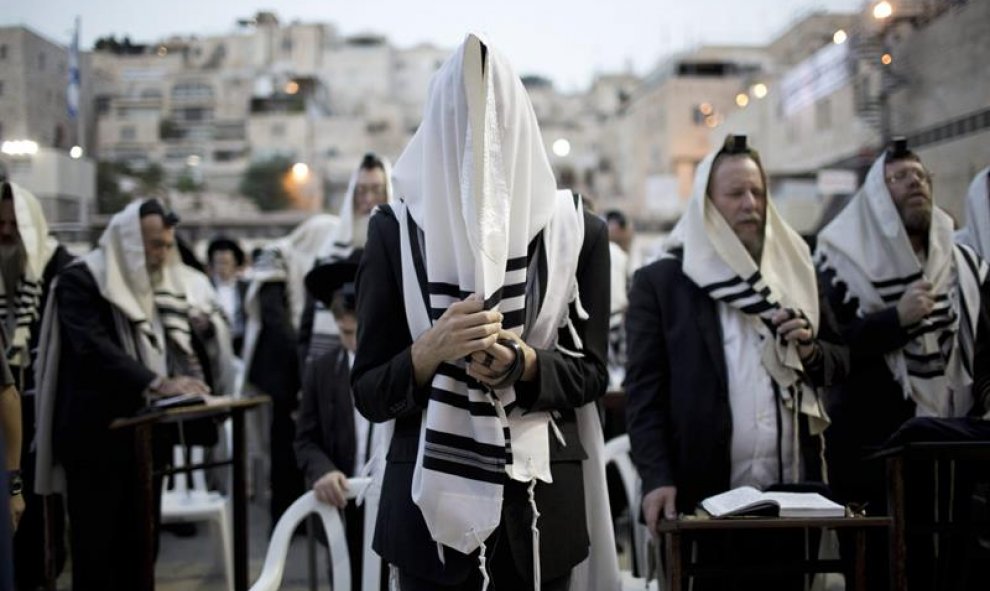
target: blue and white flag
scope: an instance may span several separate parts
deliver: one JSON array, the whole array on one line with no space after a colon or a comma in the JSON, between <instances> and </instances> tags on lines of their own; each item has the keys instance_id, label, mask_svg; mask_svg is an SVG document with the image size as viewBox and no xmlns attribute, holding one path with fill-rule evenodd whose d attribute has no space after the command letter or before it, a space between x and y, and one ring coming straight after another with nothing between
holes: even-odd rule
<instances>
[{"instance_id":1,"label":"blue and white flag","mask_svg":"<svg viewBox=\"0 0 990 591\"><path fill-rule=\"evenodd\" d=\"M74 120L79 116L80 79L79 54L79 36L80 20L78 16L75 21L75 26L72 43L69 52L68 82L67 89L67 109L69 117Z\"/></svg>"}]
</instances>

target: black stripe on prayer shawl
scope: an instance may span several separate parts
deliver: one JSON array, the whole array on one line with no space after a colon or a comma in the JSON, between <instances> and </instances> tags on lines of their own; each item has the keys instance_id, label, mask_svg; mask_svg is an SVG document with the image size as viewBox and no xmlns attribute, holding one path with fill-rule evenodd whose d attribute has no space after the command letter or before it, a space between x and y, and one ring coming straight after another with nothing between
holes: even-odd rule
<instances>
[{"instance_id":1,"label":"black stripe on prayer shawl","mask_svg":"<svg viewBox=\"0 0 990 591\"><path fill-rule=\"evenodd\" d=\"M904 277L878 281L871 281L875 289L880 290L891 287L904 285L905 286L922 278L923 273L920 271Z\"/></svg>"},{"instance_id":2,"label":"black stripe on prayer shawl","mask_svg":"<svg viewBox=\"0 0 990 591\"><path fill-rule=\"evenodd\" d=\"M906 360L918 363L928 363L936 360L941 361L943 360L941 353L921 354L916 354L905 350L903 353Z\"/></svg>"},{"instance_id":3,"label":"black stripe on prayer shawl","mask_svg":"<svg viewBox=\"0 0 990 591\"><path fill-rule=\"evenodd\" d=\"M919 336L944 329L950 327L954 323L954 318L950 318L941 321L929 323L928 322L922 323L921 328L909 332L909 338L913 340Z\"/></svg>"},{"instance_id":4,"label":"black stripe on prayer shawl","mask_svg":"<svg viewBox=\"0 0 990 591\"><path fill-rule=\"evenodd\" d=\"M423 468L457 476L465 479L496 484L503 484L507 481L508 477L503 468L497 471L493 471L462 463L458 461L450 461L432 456L424 452L422 464Z\"/></svg>"},{"instance_id":5,"label":"black stripe on prayer shawl","mask_svg":"<svg viewBox=\"0 0 990 591\"><path fill-rule=\"evenodd\" d=\"M426 429L424 451L427 456L442 456L449 460L456 458L461 463L474 466L480 469L504 473L506 447L481 443L471 438L430 429Z\"/></svg>"},{"instance_id":6,"label":"black stripe on prayer shawl","mask_svg":"<svg viewBox=\"0 0 990 591\"><path fill-rule=\"evenodd\" d=\"M509 258L506 262L506 271L511 271L524 269L528 267L528 256L520 256L522 257Z\"/></svg>"},{"instance_id":7,"label":"black stripe on prayer shawl","mask_svg":"<svg viewBox=\"0 0 990 591\"><path fill-rule=\"evenodd\" d=\"M960 251L970 270L979 285L980 274L977 263L974 259L975 254L971 252L968 248L961 247L960 245L956 245L956 248Z\"/></svg>"},{"instance_id":8,"label":"black stripe on prayer shawl","mask_svg":"<svg viewBox=\"0 0 990 591\"><path fill-rule=\"evenodd\" d=\"M462 300L471 295L470 292L461 290L458 285L449 283L439 282L429 282L427 285L427 290L430 295L441 295Z\"/></svg>"},{"instance_id":9,"label":"black stripe on prayer shawl","mask_svg":"<svg viewBox=\"0 0 990 591\"><path fill-rule=\"evenodd\" d=\"M430 401L435 401L462 409L467 411L473 416L482 416L493 417L497 416L496 409L492 404L485 402L479 402L471 401L468 396L433 387L430 392Z\"/></svg>"},{"instance_id":10,"label":"black stripe on prayer shawl","mask_svg":"<svg viewBox=\"0 0 990 591\"><path fill-rule=\"evenodd\" d=\"M943 376L945 372L944 368L942 369L938 369L922 371L916 371L908 367L908 374L915 378L926 379L941 377Z\"/></svg>"}]
</instances>

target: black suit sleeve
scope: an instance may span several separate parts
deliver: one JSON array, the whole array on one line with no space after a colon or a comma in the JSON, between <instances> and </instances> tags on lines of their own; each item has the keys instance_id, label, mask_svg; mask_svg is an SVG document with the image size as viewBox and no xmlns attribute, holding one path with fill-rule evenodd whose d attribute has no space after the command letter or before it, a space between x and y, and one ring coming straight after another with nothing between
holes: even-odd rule
<instances>
[{"instance_id":1,"label":"black suit sleeve","mask_svg":"<svg viewBox=\"0 0 990 591\"><path fill-rule=\"evenodd\" d=\"M298 351L300 367L305 367L313 332L313 324L315 316L315 300L307 290L305 298L305 302L299 326L298 337Z\"/></svg>"},{"instance_id":2,"label":"black suit sleeve","mask_svg":"<svg viewBox=\"0 0 990 591\"><path fill-rule=\"evenodd\" d=\"M610 261L607 228L601 219L585 214L585 233L577 270L578 284L581 302L589 317L586 321L578 318L572 305L569 315L583 344L582 357L575 357L556 350L536 349L538 369L537 378L531 382L517 382L515 390L521 407L536 411L579 407L602 396L606 390L608 375L606 366L610 301ZM570 340L566 329L561 329L560 334L562 344Z\"/></svg>"},{"instance_id":3,"label":"black suit sleeve","mask_svg":"<svg viewBox=\"0 0 990 591\"><path fill-rule=\"evenodd\" d=\"M428 386L421 388L416 386L411 356L412 339L409 333L401 287L398 283L401 275L398 222L390 210L381 210L370 218L366 247L356 277L358 329L358 344L354 363L351 373L351 382L357 408L368 420L382 422L425 408L428 397Z\"/></svg>"},{"instance_id":4,"label":"black suit sleeve","mask_svg":"<svg viewBox=\"0 0 990 591\"><path fill-rule=\"evenodd\" d=\"M658 294L662 288L652 275L659 267L652 266L639 270L634 276L629 294L626 316L627 364L625 380L627 428L632 446L632 458L642 479L644 494L661 486L675 486L669 442L671 418L670 389L670 372L661 306Z\"/></svg>"},{"instance_id":5,"label":"black suit sleeve","mask_svg":"<svg viewBox=\"0 0 990 591\"><path fill-rule=\"evenodd\" d=\"M249 381L265 392L271 395L286 395L290 393L294 397L300 386L300 380L295 332L286 305L286 285L282 282L270 282L263 285L258 293L262 328L251 366Z\"/></svg>"},{"instance_id":6,"label":"black suit sleeve","mask_svg":"<svg viewBox=\"0 0 990 591\"><path fill-rule=\"evenodd\" d=\"M312 484L327 473L338 469L325 451L321 447L322 435L318 397L321 390L321 384L318 375L316 363L311 363L306 368L303 380L301 403L297 420L294 447L298 465L304 473L307 482ZM331 404L332 397L325 397L323 404ZM332 416L332 407L327 415Z\"/></svg>"},{"instance_id":7,"label":"black suit sleeve","mask_svg":"<svg viewBox=\"0 0 990 591\"><path fill-rule=\"evenodd\" d=\"M63 344L79 361L78 366L90 369L105 377L108 386L105 391L107 396L117 397L112 406L132 411L142 405L140 397L157 376L149 369L126 353L115 341L97 310L106 305L89 271L81 265L69 269L61 275L55 290L58 306L58 317L62 330Z\"/></svg>"}]
</instances>

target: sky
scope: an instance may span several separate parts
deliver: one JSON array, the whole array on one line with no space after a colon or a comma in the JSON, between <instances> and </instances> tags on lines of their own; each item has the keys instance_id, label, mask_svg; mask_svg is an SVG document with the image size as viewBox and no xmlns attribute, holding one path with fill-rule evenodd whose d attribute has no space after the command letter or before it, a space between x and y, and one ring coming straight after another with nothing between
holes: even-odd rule
<instances>
[{"instance_id":1,"label":"sky","mask_svg":"<svg viewBox=\"0 0 990 591\"><path fill-rule=\"evenodd\" d=\"M371 32L383 34L397 47L408 47L424 42L454 49L468 31L479 31L508 58L520 75L535 74L551 78L562 91L578 91L586 88L596 74L610 72L645 74L666 54L701 44L762 44L771 40L800 15L816 10L855 11L867 0L500 0L482 3L475 0L271 0L262 4L241 0L177 0L148 2L137 0L5 0L0 17L0 26L23 25L62 45L70 43L74 17L81 16L81 48L90 49L97 37L113 34L121 38L127 34L134 43L150 43L172 35L206 36L233 32L237 19L252 17L259 10L275 11L281 22L333 22L344 35Z\"/></svg>"}]
</instances>

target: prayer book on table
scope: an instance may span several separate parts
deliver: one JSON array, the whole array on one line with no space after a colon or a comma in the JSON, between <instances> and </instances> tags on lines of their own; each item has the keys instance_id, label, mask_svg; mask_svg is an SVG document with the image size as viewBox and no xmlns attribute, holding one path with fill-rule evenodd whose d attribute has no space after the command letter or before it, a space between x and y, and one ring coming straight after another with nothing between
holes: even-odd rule
<instances>
[{"instance_id":1,"label":"prayer book on table","mask_svg":"<svg viewBox=\"0 0 990 591\"><path fill-rule=\"evenodd\" d=\"M752 487L742 486L704 499L700 504L701 508L711 516L717 518L741 516L772 516L800 518L844 517L845 508L817 493L809 492L762 492Z\"/></svg>"},{"instance_id":2,"label":"prayer book on table","mask_svg":"<svg viewBox=\"0 0 990 591\"><path fill-rule=\"evenodd\" d=\"M188 406L202 405L206 403L206 399L202 396L194 394L180 394L176 395L157 398L151 401L150 408L157 410L163 410Z\"/></svg>"}]
</instances>

